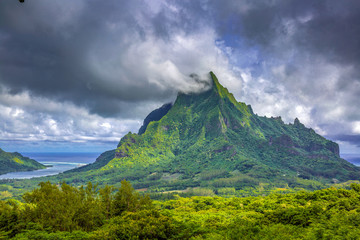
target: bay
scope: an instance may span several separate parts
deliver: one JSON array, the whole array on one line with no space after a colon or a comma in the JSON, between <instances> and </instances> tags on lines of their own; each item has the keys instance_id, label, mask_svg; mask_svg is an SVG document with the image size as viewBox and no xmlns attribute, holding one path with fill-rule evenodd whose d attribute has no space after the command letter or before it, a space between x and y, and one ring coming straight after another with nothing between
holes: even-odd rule
<instances>
[{"instance_id":1,"label":"bay","mask_svg":"<svg viewBox=\"0 0 360 240\"><path fill-rule=\"evenodd\" d=\"M79 153L59 152L35 153L22 153L22 155L33 159L49 167L45 169L41 169L32 171L18 172L13 172L1 175L0 174L0 179L28 179L36 177L40 177L54 175L75 168L86 165L86 164L93 163L100 154L101 153Z\"/></svg>"}]
</instances>

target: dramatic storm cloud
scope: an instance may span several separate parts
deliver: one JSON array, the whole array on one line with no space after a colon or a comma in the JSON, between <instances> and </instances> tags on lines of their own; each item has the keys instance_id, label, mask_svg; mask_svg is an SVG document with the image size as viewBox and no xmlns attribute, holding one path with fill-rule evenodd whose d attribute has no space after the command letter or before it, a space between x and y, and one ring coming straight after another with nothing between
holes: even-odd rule
<instances>
[{"instance_id":1,"label":"dramatic storm cloud","mask_svg":"<svg viewBox=\"0 0 360 240\"><path fill-rule=\"evenodd\" d=\"M2 0L0 4L0 142L7 146L23 146L25 141L33 143L62 143L61 147L66 149L66 142L83 142L89 146L103 142L115 147L118 140L128 131L137 131L143 119L153 108L174 100L178 91L189 92L201 91L207 87L208 72L213 70L220 80L238 99L252 105L256 114L270 116L282 116L285 122L292 122L295 116L308 126L336 141L352 151L359 151L360 115L358 100L360 95L360 27L360 3L356 1L276 1L162 1L76 0L26 0L23 4L13 0ZM189 76L193 73L199 74L201 81L197 81Z\"/></svg>"}]
</instances>

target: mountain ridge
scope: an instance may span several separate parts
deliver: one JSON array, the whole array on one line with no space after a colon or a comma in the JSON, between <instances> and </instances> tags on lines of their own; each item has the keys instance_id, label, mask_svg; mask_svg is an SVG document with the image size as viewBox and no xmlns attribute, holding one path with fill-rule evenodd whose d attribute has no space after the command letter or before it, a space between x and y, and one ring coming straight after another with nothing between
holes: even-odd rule
<instances>
[{"instance_id":1,"label":"mountain ridge","mask_svg":"<svg viewBox=\"0 0 360 240\"><path fill-rule=\"evenodd\" d=\"M359 168L339 157L339 145L319 135L312 129L307 127L296 118L293 123L285 124L280 117L262 117L254 113L250 105L237 101L229 91L221 85L214 73L210 72L212 86L205 91L196 93L179 93L175 102L164 111L153 110L144 121L143 133L139 134L129 132L120 141L116 149L105 152L94 163L78 169L71 170L60 176L70 182L85 183L85 179L95 181L100 184L118 184L123 179L130 180L136 189L144 189L149 192L183 191L187 189L204 188L216 193L231 189L239 192L246 191L252 194L267 193L273 189L306 189L311 190L323 188L335 183L358 179L360 175Z\"/></svg>"},{"instance_id":2,"label":"mountain ridge","mask_svg":"<svg viewBox=\"0 0 360 240\"><path fill-rule=\"evenodd\" d=\"M220 84L214 73L210 72L212 87L206 91L199 93L179 93L175 102L165 113L159 115L157 119L147 122L146 128L141 134L129 133L121 139L115 152L115 157L97 169L102 172L113 171L126 176L137 171L144 173L144 179L139 181L139 186L153 185L147 180L151 174L166 175L180 174L178 181L183 182L191 182L195 186L200 184L197 179L206 172L224 171L224 175L238 183L238 188L242 186L241 182L251 181L251 185L256 185L263 181L293 182L295 186L303 180L314 180L322 182L343 181L358 179L360 169L339 157L339 148L337 144L319 135L311 128L307 128L296 118L293 123L285 124L280 117L261 117L253 113L251 106L241 102L237 102L233 95L224 87ZM217 180L222 178L221 174L212 178L212 188ZM224 187L232 185L224 183L216 185Z\"/></svg>"}]
</instances>

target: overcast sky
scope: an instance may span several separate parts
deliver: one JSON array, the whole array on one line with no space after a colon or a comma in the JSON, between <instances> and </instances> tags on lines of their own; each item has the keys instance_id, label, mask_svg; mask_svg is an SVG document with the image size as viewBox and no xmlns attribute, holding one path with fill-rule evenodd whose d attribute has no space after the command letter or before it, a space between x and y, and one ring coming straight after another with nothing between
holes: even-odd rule
<instances>
[{"instance_id":1,"label":"overcast sky","mask_svg":"<svg viewBox=\"0 0 360 240\"><path fill-rule=\"evenodd\" d=\"M286 123L292 122L296 116L308 127L339 143L342 153L360 153L360 0L331 1L283 0L254 1L246 0L187 0L178 1L98 0L27 0L23 3L13 0L0 0L0 147L8 151L100 151L115 148L121 137L129 131L136 132L149 112L165 103L173 101L178 91L201 91L205 85L188 76L194 72L206 81L208 71L214 71L220 81L238 100L252 105L254 112L262 116L281 116Z\"/></svg>"}]
</instances>

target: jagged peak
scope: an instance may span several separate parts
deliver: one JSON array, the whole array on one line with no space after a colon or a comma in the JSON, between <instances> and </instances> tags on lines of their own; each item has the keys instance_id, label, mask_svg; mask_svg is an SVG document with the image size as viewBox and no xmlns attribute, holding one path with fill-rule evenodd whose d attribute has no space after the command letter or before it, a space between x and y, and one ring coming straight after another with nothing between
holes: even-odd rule
<instances>
[{"instance_id":1,"label":"jagged peak","mask_svg":"<svg viewBox=\"0 0 360 240\"><path fill-rule=\"evenodd\" d=\"M212 82L211 88L206 91L202 92L192 93L185 93L179 92L175 101L171 109L176 109L173 111L182 111L186 108L191 107L195 109L201 105L200 109L204 109L204 105L206 105L206 110L218 108L220 111L229 111L229 109L236 109L241 112L242 120L242 125L249 125L250 120L249 120L252 115L254 115L253 111L251 107L242 102L238 102L233 95L224 87L220 83L216 76L213 72L208 72ZM139 135L143 133L145 129L142 128L139 132Z\"/></svg>"},{"instance_id":2,"label":"jagged peak","mask_svg":"<svg viewBox=\"0 0 360 240\"><path fill-rule=\"evenodd\" d=\"M250 104L248 105L247 106L248 109L251 114L254 114L253 110L251 105Z\"/></svg>"},{"instance_id":3,"label":"jagged peak","mask_svg":"<svg viewBox=\"0 0 360 240\"><path fill-rule=\"evenodd\" d=\"M221 85L216 76L212 71L210 71L210 75L213 83L212 90L219 94L220 97L224 99L226 98L235 106L241 111L246 111L243 113L249 114L249 115L253 114L252 108L248 106L244 103L242 102L238 102L235 98L233 94L228 91L228 89Z\"/></svg>"},{"instance_id":4,"label":"jagged peak","mask_svg":"<svg viewBox=\"0 0 360 240\"><path fill-rule=\"evenodd\" d=\"M229 98L231 102L236 103L238 103L232 93L229 92L228 89L221 85L217 78L215 74L211 71L210 74L213 84L212 89L216 91L222 98Z\"/></svg>"},{"instance_id":5,"label":"jagged peak","mask_svg":"<svg viewBox=\"0 0 360 240\"><path fill-rule=\"evenodd\" d=\"M162 117L166 115L173 105L172 103L168 103L161 106L161 107L154 110L150 113L148 115L144 120L143 124L140 128L138 132L139 135L143 134L146 130L147 127L150 122L155 121L159 121Z\"/></svg>"},{"instance_id":6,"label":"jagged peak","mask_svg":"<svg viewBox=\"0 0 360 240\"><path fill-rule=\"evenodd\" d=\"M210 91L214 91L218 93L223 98L228 97L226 96L234 98L232 93L229 92L228 89L221 85L215 74L211 71L209 72L210 78L211 80L209 84L210 86L211 87L203 91L197 92L199 91L193 92L185 92L179 91L177 95L177 97L184 95L186 96L198 95L202 93ZM192 78L194 74L191 75Z\"/></svg>"},{"instance_id":7,"label":"jagged peak","mask_svg":"<svg viewBox=\"0 0 360 240\"><path fill-rule=\"evenodd\" d=\"M300 127L304 127L305 129L305 125L304 124L300 122L300 120L296 117L294 121L294 126Z\"/></svg>"},{"instance_id":8,"label":"jagged peak","mask_svg":"<svg viewBox=\"0 0 360 240\"><path fill-rule=\"evenodd\" d=\"M218 80L215 74L211 71L210 70L210 74L209 72L212 82L212 87L218 89L219 89L219 88L221 85Z\"/></svg>"},{"instance_id":9,"label":"jagged peak","mask_svg":"<svg viewBox=\"0 0 360 240\"><path fill-rule=\"evenodd\" d=\"M212 82L212 89L219 93L220 96L223 97L225 97L222 95L226 95L225 96L229 94L233 95L227 90L227 89L220 84L215 74L214 74L211 70L210 75Z\"/></svg>"}]
</instances>

